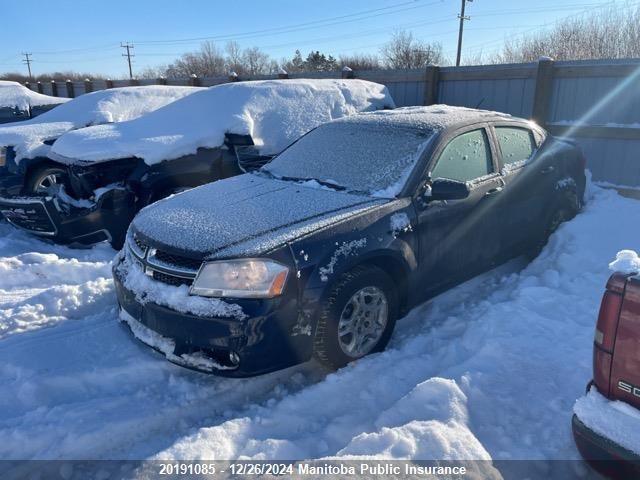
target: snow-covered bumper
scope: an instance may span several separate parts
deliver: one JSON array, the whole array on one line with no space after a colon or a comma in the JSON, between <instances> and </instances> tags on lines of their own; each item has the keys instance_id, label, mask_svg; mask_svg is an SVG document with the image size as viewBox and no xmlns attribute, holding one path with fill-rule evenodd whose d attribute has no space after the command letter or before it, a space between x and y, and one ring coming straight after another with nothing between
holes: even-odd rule
<instances>
[{"instance_id":1,"label":"snow-covered bumper","mask_svg":"<svg viewBox=\"0 0 640 480\"><path fill-rule=\"evenodd\" d=\"M575 443L582 457L597 471L613 478L640 478L640 455L629 448L628 441L637 437L633 435L626 435L625 430L632 432L636 427L640 427L640 411L637 416L628 414L624 411L634 408L625 404L622 409L616 408L612 403L598 393L595 387L591 386L587 394L577 401L572 420L572 430ZM609 430L611 434L604 433Z\"/></svg>"},{"instance_id":2,"label":"snow-covered bumper","mask_svg":"<svg viewBox=\"0 0 640 480\"><path fill-rule=\"evenodd\" d=\"M122 219L131 219L134 214L134 203L133 194L123 189L113 189L101 196L97 202L84 204L72 204L55 196L45 195L37 195L26 197L16 197L12 196L0 197L0 212L11 224L37 235L48 238L59 243L68 244L75 243L89 245L123 235L128 223Z\"/></svg>"},{"instance_id":3,"label":"snow-covered bumper","mask_svg":"<svg viewBox=\"0 0 640 480\"><path fill-rule=\"evenodd\" d=\"M202 315L180 311L153 301L140 301L140 295L127 288L124 276L128 273L123 254L115 264L113 270L114 281L122 318L127 324L136 338L164 354L169 361L194 370L230 377L247 377L282 369L308 360L311 355L311 342L310 329L299 329L297 303L294 295L284 295L280 298L263 300L243 299L233 300L234 307L238 306L241 316Z\"/></svg>"}]
</instances>

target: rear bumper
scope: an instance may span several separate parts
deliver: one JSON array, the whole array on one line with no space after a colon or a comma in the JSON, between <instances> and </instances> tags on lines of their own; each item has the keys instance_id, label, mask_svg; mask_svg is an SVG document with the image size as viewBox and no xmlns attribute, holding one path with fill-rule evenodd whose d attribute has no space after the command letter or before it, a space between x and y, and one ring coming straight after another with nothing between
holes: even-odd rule
<instances>
[{"instance_id":1,"label":"rear bumper","mask_svg":"<svg viewBox=\"0 0 640 480\"><path fill-rule=\"evenodd\" d=\"M50 239L58 243L69 244L74 243L87 245L123 236L134 213L134 201L133 194L125 190L114 189L104 194L97 203L90 207L86 208L71 205L54 196L8 197L0 197L0 212L13 225L36 235Z\"/></svg>"},{"instance_id":2,"label":"rear bumper","mask_svg":"<svg viewBox=\"0 0 640 480\"><path fill-rule=\"evenodd\" d=\"M574 414L572 418L572 430L575 443L581 455L589 464L593 468L597 471L612 478L640 478L640 456L628 450L589 428Z\"/></svg>"}]
</instances>

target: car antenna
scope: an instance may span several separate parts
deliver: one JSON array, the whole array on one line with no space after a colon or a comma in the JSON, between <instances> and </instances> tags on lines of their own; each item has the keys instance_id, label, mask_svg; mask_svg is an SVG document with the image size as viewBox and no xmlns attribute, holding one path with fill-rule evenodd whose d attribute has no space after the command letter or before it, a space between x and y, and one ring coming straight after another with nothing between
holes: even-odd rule
<instances>
[{"instance_id":1,"label":"car antenna","mask_svg":"<svg viewBox=\"0 0 640 480\"><path fill-rule=\"evenodd\" d=\"M483 97L480 101L475 107L477 109L481 106L485 99L485 97Z\"/></svg>"}]
</instances>

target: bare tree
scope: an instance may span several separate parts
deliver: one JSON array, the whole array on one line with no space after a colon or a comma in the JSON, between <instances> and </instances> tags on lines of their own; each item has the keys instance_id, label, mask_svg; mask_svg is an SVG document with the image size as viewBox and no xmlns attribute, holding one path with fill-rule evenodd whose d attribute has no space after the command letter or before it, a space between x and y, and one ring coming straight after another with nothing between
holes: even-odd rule
<instances>
[{"instance_id":1,"label":"bare tree","mask_svg":"<svg viewBox=\"0 0 640 480\"><path fill-rule=\"evenodd\" d=\"M246 67L244 63L243 54L242 50L238 42L234 41L228 41L225 47L227 68L228 72L234 72L239 75L243 75L245 73Z\"/></svg>"},{"instance_id":2,"label":"bare tree","mask_svg":"<svg viewBox=\"0 0 640 480\"><path fill-rule=\"evenodd\" d=\"M444 59L442 46L439 42L427 43L414 39L413 34L405 31L398 31L393 35L391 40L381 48L381 53L385 64L388 68L401 69L420 68L424 67L428 64L444 64Z\"/></svg>"},{"instance_id":3,"label":"bare tree","mask_svg":"<svg viewBox=\"0 0 640 480\"><path fill-rule=\"evenodd\" d=\"M496 63L515 63L536 61L542 56L549 56L557 60L612 58L636 58L640 56L640 7L634 9L616 8L612 7L593 14L570 18L558 23L550 30L507 41L498 54L492 59Z\"/></svg>"},{"instance_id":4,"label":"bare tree","mask_svg":"<svg viewBox=\"0 0 640 480\"><path fill-rule=\"evenodd\" d=\"M272 67L269 56L257 47L253 47L244 50L242 58L247 71L250 75L254 75L270 73Z\"/></svg>"},{"instance_id":5,"label":"bare tree","mask_svg":"<svg viewBox=\"0 0 640 480\"><path fill-rule=\"evenodd\" d=\"M195 52L186 53L167 67L166 72L166 77L177 78L182 78L189 77L192 73L201 76L211 76L222 75L226 73L226 60L224 56L214 43L210 42L204 42L201 46L199 51Z\"/></svg>"}]
</instances>

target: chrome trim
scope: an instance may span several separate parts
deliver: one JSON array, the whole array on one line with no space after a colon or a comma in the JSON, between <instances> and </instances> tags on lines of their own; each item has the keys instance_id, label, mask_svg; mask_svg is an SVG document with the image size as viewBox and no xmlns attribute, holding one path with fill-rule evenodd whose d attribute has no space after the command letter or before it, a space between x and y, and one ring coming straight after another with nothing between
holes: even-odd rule
<instances>
[{"instance_id":1,"label":"chrome trim","mask_svg":"<svg viewBox=\"0 0 640 480\"><path fill-rule=\"evenodd\" d=\"M30 204L36 203L40 204L43 208L50 222L54 229L53 231L40 231L32 230L23 226L13 223L10 218L4 215L7 221L15 227L31 233L37 235L50 237L58 235L58 230L56 225L51 216L45 204L45 200L37 199L32 199L27 201L26 199L16 199L10 198L0 197L0 202L4 202L10 204L22 206Z\"/></svg>"},{"instance_id":2,"label":"chrome trim","mask_svg":"<svg viewBox=\"0 0 640 480\"><path fill-rule=\"evenodd\" d=\"M179 278L189 280L195 280L198 270L192 270L184 269L166 262L154 262L153 259L157 249L147 246L143 250L138 248L135 239L135 235L129 234L127 237L127 245L128 251L132 254L134 258L140 262L142 269L146 275L152 277L154 272Z\"/></svg>"}]
</instances>

